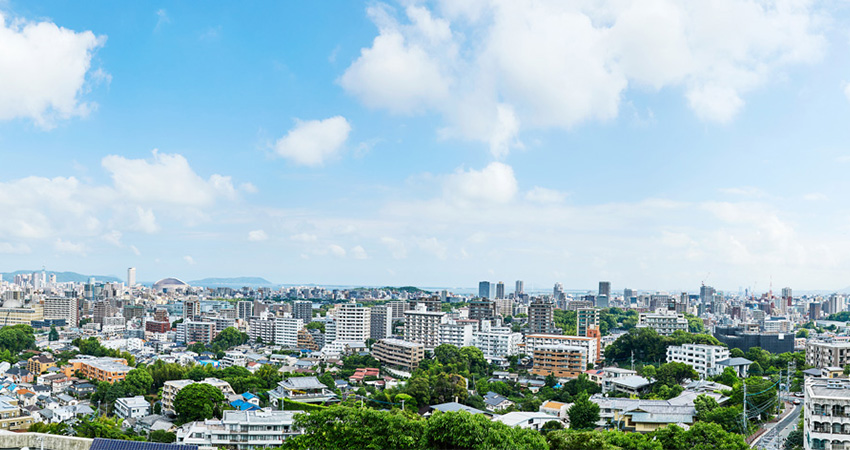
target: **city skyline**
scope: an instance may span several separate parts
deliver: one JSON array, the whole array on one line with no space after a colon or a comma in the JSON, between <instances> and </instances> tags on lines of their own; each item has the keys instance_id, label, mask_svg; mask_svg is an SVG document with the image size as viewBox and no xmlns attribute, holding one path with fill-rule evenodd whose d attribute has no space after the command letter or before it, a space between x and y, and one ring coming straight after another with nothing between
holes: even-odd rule
<instances>
[{"instance_id":1,"label":"city skyline","mask_svg":"<svg viewBox=\"0 0 850 450\"><path fill-rule=\"evenodd\" d=\"M276 283L356 285L470 286L482 280L526 283L526 290L549 291L555 282L594 289L600 279L635 289L698 289L701 282L723 291L740 287L757 290L840 290L850 286L850 247L846 169L850 163L850 72L847 7L836 4L760 4L730 0L722 18L699 6L658 1L640 9L637 2L562 5L557 2L513 3L493 1L460 6L451 2L276 4L248 10L229 5L211 5L202 12L181 4L87 4L4 2L0 55L0 67L7 92L0 96L0 272L43 267L124 277L128 267L137 267L139 279L259 276ZM729 28L754 30L729 40Z\"/></svg>"}]
</instances>

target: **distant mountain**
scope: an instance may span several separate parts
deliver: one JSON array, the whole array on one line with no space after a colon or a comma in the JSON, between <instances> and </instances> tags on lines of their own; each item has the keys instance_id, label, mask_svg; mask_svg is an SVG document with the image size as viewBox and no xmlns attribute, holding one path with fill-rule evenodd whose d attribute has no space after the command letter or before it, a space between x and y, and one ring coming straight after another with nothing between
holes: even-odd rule
<instances>
[{"instance_id":1,"label":"distant mountain","mask_svg":"<svg viewBox=\"0 0 850 450\"><path fill-rule=\"evenodd\" d=\"M86 282L91 278L95 278L96 281L101 282L123 282L123 280L114 276L92 275L86 275L73 272L62 272L46 271L48 278L52 274L56 274L56 281L60 283L71 282L75 282L79 283ZM31 274L35 272L42 272L39 270L20 270L10 273L2 273L2 280L9 282L13 282L15 275Z\"/></svg>"},{"instance_id":2,"label":"distant mountain","mask_svg":"<svg viewBox=\"0 0 850 450\"><path fill-rule=\"evenodd\" d=\"M231 278L207 278L199 280L190 281L189 284L193 286L210 287L228 287L232 288L251 287L272 287L277 285L261 277L233 277Z\"/></svg>"}]
</instances>

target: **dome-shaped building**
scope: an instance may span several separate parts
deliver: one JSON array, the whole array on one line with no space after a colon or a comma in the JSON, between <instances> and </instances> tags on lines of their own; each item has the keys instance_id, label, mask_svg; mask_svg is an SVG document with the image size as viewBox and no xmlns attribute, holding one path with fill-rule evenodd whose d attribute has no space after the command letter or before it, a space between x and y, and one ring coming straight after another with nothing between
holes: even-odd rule
<instances>
[{"instance_id":1,"label":"dome-shaped building","mask_svg":"<svg viewBox=\"0 0 850 450\"><path fill-rule=\"evenodd\" d=\"M154 283L152 287L154 291L159 292L170 292L178 290L182 290L190 287L191 286L179 279L170 277L162 279Z\"/></svg>"}]
</instances>

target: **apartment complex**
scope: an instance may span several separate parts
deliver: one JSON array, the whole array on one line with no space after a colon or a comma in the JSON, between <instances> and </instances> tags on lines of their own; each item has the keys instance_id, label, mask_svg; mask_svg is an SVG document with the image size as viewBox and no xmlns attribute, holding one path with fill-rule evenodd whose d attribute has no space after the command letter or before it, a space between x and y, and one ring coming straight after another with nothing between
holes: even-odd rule
<instances>
[{"instance_id":1,"label":"apartment complex","mask_svg":"<svg viewBox=\"0 0 850 450\"><path fill-rule=\"evenodd\" d=\"M47 297L44 301L43 318L46 320L65 320L66 325L74 327L79 323L79 307L77 298L55 297Z\"/></svg>"},{"instance_id":2,"label":"apartment complex","mask_svg":"<svg viewBox=\"0 0 850 450\"><path fill-rule=\"evenodd\" d=\"M66 376L72 376L77 371L81 372L84 377L94 380L112 383L123 380L127 374L132 368L127 365L125 359L121 358L102 357L94 358L82 358L69 360L69 364L63 367Z\"/></svg>"},{"instance_id":3,"label":"apartment complex","mask_svg":"<svg viewBox=\"0 0 850 450\"><path fill-rule=\"evenodd\" d=\"M446 344L453 345L459 348L472 345L474 340L474 333L477 328L478 322L470 320L451 320L445 323L441 323L439 327L440 339L440 344Z\"/></svg>"},{"instance_id":4,"label":"apartment complex","mask_svg":"<svg viewBox=\"0 0 850 450\"><path fill-rule=\"evenodd\" d=\"M695 344L685 344L681 346L667 346L667 362L678 362L690 365L703 378L715 376L722 372L724 366L717 363L730 358L730 352L727 347L709 345Z\"/></svg>"},{"instance_id":5,"label":"apartment complex","mask_svg":"<svg viewBox=\"0 0 850 450\"><path fill-rule=\"evenodd\" d=\"M27 364L26 369L30 372L37 375L41 374L50 368L56 366L55 360L48 354L39 354L31 357L27 360Z\"/></svg>"},{"instance_id":6,"label":"apartment complex","mask_svg":"<svg viewBox=\"0 0 850 450\"><path fill-rule=\"evenodd\" d=\"M806 378L804 392L803 444L805 450L827 450L850 449L850 380L846 379Z\"/></svg>"},{"instance_id":7,"label":"apartment complex","mask_svg":"<svg viewBox=\"0 0 850 450\"><path fill-rule=\"evenodd\" d=\"M420 362L424 357L425 348L423 344L396 339L382 339L373 344L371 351L371 355L377 360L383 363L399 367L409 371L413 371L418 367Z\"/></svg>"},{"instance_id":8,"label":"apartment complex","mask_svg":"<svg viewBox=\"0 0 850 450\"><path fill-rule=\"evenodd\" d=\"M588 336L588 329L599 329L599 310L596 308L579 308L577 311L577 336Z\"/></svg>"},{"instance_id":9,"label":"apartment complex","mask_svg":"<svg viewBox=\"0 0 850 450\"><path fill-rule=\"evenodd\" d=\"M10 397L4 396L0 398L0 430L13 431L26 431L34 422L33 417L19 407L17 399Z\"/></svg>"},{"instance_id":10,"label":"apartment complex","mask_svg":"<svg viewBox=\"0 0 850 450\"><path fill-rule=\"evenodd\" d=\"M528 308L529 327L531 333L555 333L554 318L554 314L555 304L547 299L538 298L531 302Z\"/></svg>"},{"instance_id":11,"label":"apartment complex","mask_svg":"<svg viewBox=\"0 0 850 450\"><path fill-rule=\"evenodd\" d=\"M370 338L371 332L371 308L354 303L340 304L334 313L336 325L336 336L335 340L341 342L364 342Z\"/></svg>"},{"instance_id":12,"label":"apartment complex","mask_svg":"<svg viewBox=\"0 0 850 450\"><path fill-rule=\"evenodd\" d=\"M583 347L562 345L537 345L533 353L533 368L531 373L535 375L544 376L552 375L561 378L573 378L577 377L587 369L588 359L587 347Z\"/></svg>"},{"instance_id":13,"label":"apartment complex","mask_svg":"<svg viewBox=\"0 0 850 450\"><path fill-rule=\"evenodd\" d=\"M304 326L303 320L299 318L276 318L274 321L274 344L289 347L296 347L298 342L298 333Z\"/></svg>"},{"instance_id":14,"label":"apartment complex","mask_svg":"<svg viewBox=\"0 0 850 450\"><path fill-rule=\"evenodd\" d=\"M503 359L509 356L519 354L519 345L522 341L522 334L512 332L510 327L503 327L493 326L490 321L481 321L481 330L473 332L474 342L474 346L481 350L485 358L489 361L496 359Z\"/></svg>"},{"instance_id":15,"label":"apartment complex","mask_svg":"<svg viewBox=\"0 0 850 450\"><path fill-rule=\"evenodd\" d=\"M370 337L375 340L382 339L392 336L392 331L393 311L391 306L383 305L379 305L371 307L370 332Z\"/></svg>"},{"instance_id":16,"label":"apartment complex","mask_svg":"<svg viewBox=\"0 0 850 450\"><path fill-rule=\"evenodd\" d=\"M569 336L549 334L533 334L525 336L526 354L533 355L538 346L549 345L560 345L582 347L587 349L587 353L590 363L594 363L600 359L601 355L601 345L599 337L591 337Z\"/></svg>"},{"instance_id":17,"label":"apartment complex","mask_svg":"<svg viewBox=\"0 0 850 450\"><path fill-rule=\"evenodd\" d=\"M184 445L196 445L203 448L230 448L238 450L249 450L257 448L280 447L286 439L301 434L301 430L294 426L294 416L304 411L269 411L265 410L243 411L228 410L223 412L223 417L219 420L208 420L201 422L193 422L183 425L177 432L177 443Z\"/></svg>"},{"instance_id":18,"label":"apartment complex","mask_svg":"<svg viewBox=\"0 0 850 450\"><path fill-rule=\"evenodd\" d=\"M198 321L189 320L178 324L176 328L176 338L177 342L190 343L201 343L208 344L212 342L216 335L216 326L214 322Z\"/></svg>"},{"instance_id":19,"label":"apartment complex","mask_svg":"<svg viewBox=\"0 0 850 450\"><path fill-rule=\"evenodd\" d=\"M843 367L850 364L850 342L833 342L815 341L809 340L806 344L806 364L819 368L830 367Z\"/></svg>"},{"instance_id":20,"label":"apartment complex","mask_svg":"<svg viewBox=\"0 0 850 450\"><path fill-rule=\"evenodd\" d=\"M640 328L646 327L654 329L660 335L666 336L672 334L676 331L688 331L688 322L684 315L662 308L653 313L640 313L637 327Z\"/></svg>"},{"instance_id":21,"label":"apartment complex","mask_svg":"<svg viewBox=\"0 0 850 450\"><path fill-rule=\"evenodd\" d=\"M178 393L187 386L196 383L192 380L171 380L164 383L162 391L162 408L163 412L169 412L174 413L174 401ZM221 390L225 398L235 393L230 384L225 381L215 378L206 378L198 383L208 384Z\"/></svg>"},{"instance_id":22,"label":"apartment complex","mask_svg":"<svg viewBox=\"0 0 850 450\"><path fill-rule=\"evenodd\" d=\"M414 310L405 311L404 340L417 343L423 344L425 348L431 350L441 344L440 339L440 325L445 321L444 317L446 313L438 312L431 312L427 311L425 305L418 304Z\"/></svg>"}]
</instances>

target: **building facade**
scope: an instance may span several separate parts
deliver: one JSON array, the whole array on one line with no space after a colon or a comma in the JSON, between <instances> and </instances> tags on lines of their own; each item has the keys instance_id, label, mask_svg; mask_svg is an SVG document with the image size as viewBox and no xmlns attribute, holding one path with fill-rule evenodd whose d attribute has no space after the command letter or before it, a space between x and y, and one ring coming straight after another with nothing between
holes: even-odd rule
<instances>
[{"instance_id":1,"label":"building facade","mask_svg":"<svg viewBox=\"0 0 850 450\"><path fill-rule=\"evenodd\" d=\"M681 346L668 346L666 363L675 362L689 364L703 378L712 377L720 374L725 366L721 366L717 364L720 361L726 360L730 358L730 352L727 347L709 345L693 344L684 344Z\"/></svg>"},{"instance_id":2,"label":"building facade","mask_svg":"<svg viewBox=\"0 0 850 450\"><path fill-rule=\"evenodd\" d=\"M420 362L424 357L425 348L422 344L396 339L382 339L373 344L371 351L371 355L376 359L382 363L402 368L408 371L413 371L418 367Z\"/></svg>"},{"instance_id":3,"label":"building facade","mask_svg":"<svg viewBox=\"0 0 850 450\"><path fill-rule=\"evenodd\" d=\"M554 318L554 314L555 304L545 299L537 298L530 303L528 310L529 329L531 333L555 333Z\"/></svg>"},{"instance_id":4,"label":"building facade","mask_svg":"<svg viewBox=\"0 0 850 450\"><path fill-rule=\"evenodd\" d=\"M587 348L575 346L557 345L537 345L533 353L533 365L532 374L540 376L545 376L552 375L559 378L575 378L587 369L588 361Z\"/></svg>"},{"instance_id":5,"label":"building facade","mask_svg":"<svg viewBox=\"0 0 850 450\"><path fill-rule=\"evenodd\" d=\"M645 327L654 329L660 335L666 336L672 334L676 331L688 332L688 322L684 315L669 311L664 308L659 308L653 313L640 313L638 323L636 327L641 328Z\"/></svg>"},{"instance_id":6,"label":"building facade","mask_svg":"<svg viewBox=\"0 0 850 450\"><path fill-rule=\"evenodd\" d=\"M430 350L440 345L440 325L445 322L445 313L439 312L431 312L427 311L424 305L417 305L417 309L403 312L405 316L404 331L404 340L417 343L423 344L425 348Z\"/></svg>"}]
</instances>

